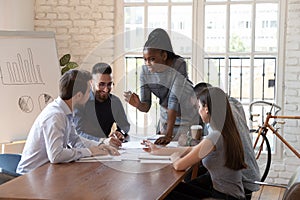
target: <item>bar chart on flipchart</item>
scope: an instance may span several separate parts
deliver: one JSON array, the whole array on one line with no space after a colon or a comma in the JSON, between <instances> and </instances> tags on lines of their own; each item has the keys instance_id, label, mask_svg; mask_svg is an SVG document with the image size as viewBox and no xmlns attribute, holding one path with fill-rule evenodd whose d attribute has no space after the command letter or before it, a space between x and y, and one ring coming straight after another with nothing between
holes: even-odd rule
<instances>
[{"instance_id":1,"label":"bar chart on flipchart","mask_svg":"<svg viewBox=\"0 0 300 200\"><path fill-rule=\"evenodd\" d=\"M18 31L0 31L0 91L1 95L0 102L0 143L4 141L13 141L26 139L28 133L35 119L44 108L58 96L58 83L61 76L57 53L55 37L54 33L50 32Z\"/></svg>"},{"instance_id":2,"label":"bar chart on flipchart","mask_svg":"<svg viewBox=\"0 0 300 200\"><path fill-rule=\"evenodd\" d=\"M27 48L27 54L23 55L20 53L16 53L15 58L14 57L12 61L7 61L4 66L0 66L0 77L3 85L13 85L40 84L44 84L43 78L41 73L41 69L39 64L35 62L33 52L31 48Z\"/></svg>"}]
</instances>

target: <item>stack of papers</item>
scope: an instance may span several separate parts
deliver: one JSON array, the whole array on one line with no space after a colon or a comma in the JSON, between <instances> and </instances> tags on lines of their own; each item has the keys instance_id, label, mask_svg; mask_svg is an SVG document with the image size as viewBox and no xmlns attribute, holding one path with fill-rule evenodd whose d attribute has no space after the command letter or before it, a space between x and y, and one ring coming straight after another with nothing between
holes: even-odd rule
<instances>
[{"instance_id":1,"label":"stack of papers","mask_svg":"<svg viewBox=\"0 0 300 200\"><path fill-rule=\"evenodd\" d=\"M147 153L143 153L145 154L140 154L139 157L141 163L162 163L160 164L165 163L172 163L171 160L170 156L166 156L154 155Z\"/></svg>"},{"instance_id":2,"label":"stack of papers","mask_svg":"<svg viewBox=\"0 0 300 200\"><path fill-rule=\"evenodd\" d=\"M101 156L94 156L81 158L78 160L76 161L79 162L96 162L101 161L99 162L110 161L121 161L121 158L119 156L103 155Z\"/></svg>"},{"instance_id":3,"label":"stack of papers","mask_svg":"<svg viewBox=\"0 0 300 200\"><path fill-rule=\"evenodd\" d=\"M143 159L154 160L170 160L170 156L168 156L154 155L147 153L142 153L139 155L139 159Z\"/></svg>"},{"instance_id":4,"label":"stack of papers","mask_svg":"<svg viewBox=\"0 0 300 200\"><path fill-rule=\"evenodd\" d=\"M146 147L145 145L141 144L142 142L142 140L138 141L131 141L124 143L122 143L122 145L121 149L142 149ZM167 147L178 147L178 142L176 141L172 141L167 145L165 146ZM153 142L154 144L154 141Z\"/></svg>"},{"instance_id":5,"label":"stack of papers","mask_svg":"<svg viewBox=\"0 0 300 200\"><path fill-rule=\"evenodd\" d=\"M146 152L141 153L131 152L133 151L120 150L120 156L102 155L104 156L95 156L82 158L76 161L79 162L113 162L118 161L116 162L125 161L136 161L142 163L152 163L165 164L172 163L170 157L171 156L167 156L153 155Z\"/></svg>"},{"instance_id":6,"label":"stack of papers","mask_svg":"<svg viewBox=\"0 0 300 200\"><path fill-rule=\"evenodd\" d=\"M146 146L141 144L141 141L128 141L130 142L123 143L122 146L119 151L120 155L121 156L113 156L109 155L95 156L87 157L79 159L77 162L105 162L110 161L108 162L115 161L137 161L143 163L172 163L170 157L171 156L167 156L153 155L142 150ZM177 142L171 142L171 143L166 146L168 147L177 147Z\"/></svg>"}]
</instances>

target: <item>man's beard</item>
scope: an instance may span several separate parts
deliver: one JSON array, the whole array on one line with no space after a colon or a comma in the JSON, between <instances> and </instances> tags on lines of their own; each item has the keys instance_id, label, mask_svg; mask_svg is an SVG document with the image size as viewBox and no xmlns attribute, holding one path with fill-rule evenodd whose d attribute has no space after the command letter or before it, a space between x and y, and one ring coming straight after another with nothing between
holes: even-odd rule
<instances>
[{"instance_id":1,"label":"man's beard","mask_svg":"<svg viewBox=\"0 0 300 200\"><path fill-rule=\"evenodd\" d=\"M96 95L96 99L101 102L107 100L109 96L109 93L104 93L97 91L95 97Z\"/></svg>"}]
</instances>

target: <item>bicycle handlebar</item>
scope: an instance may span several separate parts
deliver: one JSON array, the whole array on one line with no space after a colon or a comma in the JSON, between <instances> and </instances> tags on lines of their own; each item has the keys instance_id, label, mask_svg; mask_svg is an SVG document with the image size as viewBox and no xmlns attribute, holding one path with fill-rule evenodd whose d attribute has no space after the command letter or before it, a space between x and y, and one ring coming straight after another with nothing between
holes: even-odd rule
<instances>
[{"instance_id":1,"label":"bicycle handlebar","mask_svg":"<svg viewBox=\"0 0 300 200\"><path fill-rule=\"evenodd\" d=\"M259 101L254 101L250 103L249 108L250 116L250 120L253 121L253 116L258 116L254 114L252 114L252 109L253 105L260 105L265 106L263 105L271 106L270 113L274 107L277 109L274 114L275 116L281 109L282 108L278 105L274 103L269 102L261 100L257 100Z\"/></svg>"}]
</instances>

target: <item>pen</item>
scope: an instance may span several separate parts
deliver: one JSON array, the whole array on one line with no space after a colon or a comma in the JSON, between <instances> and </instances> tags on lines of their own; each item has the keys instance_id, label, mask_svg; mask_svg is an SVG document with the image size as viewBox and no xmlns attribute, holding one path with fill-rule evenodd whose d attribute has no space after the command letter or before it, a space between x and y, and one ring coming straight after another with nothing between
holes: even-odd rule
<instances>
[{"instance_id":1,"label":"pen","mask_svg":"<svg viewBox=\"0 0 300 200\"><path fill-rule=\"evenodd\" d=\"M123 134L123 136L127 134L122 130L119 131Z\"/></svg>"},{"instance_id":2,"label":"pen","mask_svg":"<svg viewBox=\"0 0 300 200\"><path fill-rule=\"evenodd\" d=\"M123 142L127 142L124 137L123 135L122 138L117 138L119 137L115 134L117 133L113 133L113 137ZM121 130L122 134L123 133L125 132Z\"/></svg>"},{"instance_id":3,"label":"pen","mask_svg":"<svg viewBox=\"0 0 300 200\"><path fill-rule=\"evenodd\" d=\"M122 130L119 131L123 134L121 135L123 135L122 142L127 142L129 141L125 140L125 137L126 133Z\"/></svg>"}]
</instances>

